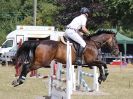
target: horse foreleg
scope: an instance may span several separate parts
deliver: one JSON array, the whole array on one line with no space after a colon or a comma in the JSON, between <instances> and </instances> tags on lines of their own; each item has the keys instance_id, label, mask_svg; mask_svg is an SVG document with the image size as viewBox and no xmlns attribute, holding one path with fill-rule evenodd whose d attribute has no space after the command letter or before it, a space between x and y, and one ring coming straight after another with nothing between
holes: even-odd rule
<instances>
[{"instance_id":1,"label":"horse foreleg","mask_svg":"<svg viewBox=\"0 0 133 99\"><path fill-rule=\"evenodd\" d=\"M99 76L98 81L101 85L101 82L106 80L106 78L104 70L102 65L100 61L95 61L90 64L88 65L91 66L97 66L99 70L100 75Z\"/></svg>"},{"instance_id":2,"label":"horse foreleg","mask_svg":"<svg viewBox=\"0 0 133 99\"><path fill-rule=\"evenodd\" d=\"M29 64L23 64L21 73L18 79L13 81L12 84L14 87L15 87L24 83L26 77L29 71Z\"/></svg>"},{"instance_id":3,"label":"horse foreleg","mask_svg":"<svg viewBox=\"0 0 133 99\"><path fill-rule=\"evenodd\" d=\"M98 80L98 81L101 85L101 82L106 80L106 75L105 77L104 71L101 65L96 66L99 68L99 72L100 74Z\"/></svg>"},{"instance_id":4,"label":"horse foreleg","mask_svg":"<svg viewBox=\"0 0 133 99\"><path fill-rule=\"evenodd\" d=\"M104 81L108 78L107 77L109 74L107 66L104 62L100 61L95 61L95 63L97 63L99 67L99 69L101 73L100 78L99 76L99 80L102 79L100 80Z\"/></svg>"},{"instance_id":5,"label":"horse foreleg","mask_svg":"<svg viewBox=\"0 0 133 99\"><path fill-rule=\"evenodd\" d=\"M101 64L104 68L104 70L106 78L104 81L106 80L108 75L109 75L109 71L107 65L103 62L101 62Z\"/></svg>"}]
</instances>

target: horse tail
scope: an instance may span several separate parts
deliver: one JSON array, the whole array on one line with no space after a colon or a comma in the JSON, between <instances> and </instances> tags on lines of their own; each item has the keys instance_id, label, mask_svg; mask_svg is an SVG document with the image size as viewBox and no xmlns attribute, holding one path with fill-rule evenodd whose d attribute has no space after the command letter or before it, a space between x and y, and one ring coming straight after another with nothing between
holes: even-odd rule
<instances>
[{"instance_id":1,"label":"horse tail","mask_svg":"<svg viewBox=\"0 0 133 99\"><path fill-rule=\"evenodd\" d=\"M25 41L17 51L16 55L15 59L16 57L16 62L21 63L19 64L23 64L25 62L30 62L34 59L35 55L35 50L37 46L38 46L40 42L38 41Z\"/></svg>"}]
</instances>

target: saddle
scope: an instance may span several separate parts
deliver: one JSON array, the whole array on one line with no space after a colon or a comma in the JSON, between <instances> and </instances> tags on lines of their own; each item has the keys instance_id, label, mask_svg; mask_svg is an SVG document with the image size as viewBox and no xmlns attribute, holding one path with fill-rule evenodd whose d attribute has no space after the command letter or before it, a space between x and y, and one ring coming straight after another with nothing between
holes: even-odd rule
<instances>
[{"instance_id":1,"label":"saddle","mask_svg":"<svg viewBox=\"0 0 133 99\"><path fill-rule=\"evenodd\" d=\"M65 42L65 45L67 41L68 41L73 44L74 49L75 49L77 55L80 45L79 44L70 38L69 38L65 36L63 36L63 38ZM62 40L60 41L64 43Z\"/></svg>"}]
</instances>

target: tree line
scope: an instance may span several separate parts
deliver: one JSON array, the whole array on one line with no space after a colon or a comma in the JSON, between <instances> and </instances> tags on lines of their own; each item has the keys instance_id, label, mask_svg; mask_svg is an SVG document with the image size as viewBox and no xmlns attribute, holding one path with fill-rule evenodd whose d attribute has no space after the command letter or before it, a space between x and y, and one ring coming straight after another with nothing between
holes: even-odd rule
<instances>
[{"instance_id":1,"label":"tree line","mask_svg":"<svg viewBox=\"0 0 133 99\"><path fill-rule=\"evenodd\" d=\"M45 26L46 25L51 25L61 30L63 30L66 25L76 16L80 14L79 12L81 7L86 7L90 8L93 14L92 15L89 19L87 23L88 28L93 32L100 28L114 28L121 32L123 34L129 37L133 37L133 1L131 0L37 0L37 17L36 21L37 25ZM15 29L16 25L33 25L33 1L35 0L0 0L1 9L0 10L0 44L4 40L7 34Z\"/></svg>"}]
</instances>

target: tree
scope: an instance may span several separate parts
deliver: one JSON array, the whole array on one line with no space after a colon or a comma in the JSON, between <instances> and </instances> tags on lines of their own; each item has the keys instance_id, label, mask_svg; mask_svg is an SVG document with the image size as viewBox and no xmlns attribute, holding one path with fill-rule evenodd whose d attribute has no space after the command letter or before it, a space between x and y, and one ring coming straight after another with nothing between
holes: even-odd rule
<instances>
[{"instance_id":1,"label":"tree","mask_svg":"<svg viewBox=\"0 0 133 99\"><path fill-rule=\"evenodd\" d=\"M131 0L37 0L37 25L52 25L62 30L63 30L66 25L76 16L80 14L79 12L81 8L82 7L86 7L90 8L93 12L93 16L88 20L88 26L89 30L93 30L94 31L98 29L99 28L116 28L125 35L130 36L128 37L133 37L133 32L132 34L133 28L133 1ZM6 35L10 32L15 29L16 25L33 25L33 0L0 0L1 9L0 10L0 30L1 28L0 34L1 40L0 42L4 40Z\"/></svg>"},{"instance_id":2,"label":"tree","mask_svg":"<svg viewBox=\"0 0 133 99\"><path fill-rule=\"evenodd\" d=\"M66 25L76 16L80 14L80 11L81 7L86 7L90 9L93 13L93 17L90 17L88 21L88 25L90 29L91 28L93 29L98 27L99 25L99 24L103 23L103 22L105 18L105 16L101 16L104 14L100 14L101 11L102 13L104 8L103 4L98 1L90 0L57 0L57 4L61 6L63 8L60 11L59 16L58 14L57 20L60 24L65 25Z\"/></svg>"},{"instance_id":3,"label":"tree","mask_svg":"<svg viewBox=\"0 0 133 99\"><path fill-rule=\"evenodd\" d=\"M18 18L17 18L19 15L19 11L20 1L18 0L14 0L12 3L12 0L0 0L1 9L0 10L0 31L1 29L0 34L0 39L1 37L0 43L4 40L5 40L6 35L12 30L15 28L15 24L19 23L18 22Z\"/></svg>"},{"instance_id":4,"label":"tree","mask_svg":"<svg viewBox=\"0 0 133 99\"><path fill-rule=\"evenodd\" d=\"M119 30L120 30L121 28L122 32L126 32L125 34L129 32L130 35L132 30L133 31L133 12L133 1L131 0L57 0L57 4L61 6L63 8L60 11L59 15L57 17L57 21L62 25L67 25L73 18L79 14L79 12L80 8L84 6L92 9L93 11L93 17L89 19L88 24L90 29L97 30L95 29L102 28L115 28Z\"/></svg>"},{"instance_id":5,"label":"tree","mask_svg":"<svg viewBox=\"0 0 133 99\"><path fill-rule=\"evenodd\" d=\"M130 37L133 37L133 33L131 36L131 32L133 31L133 26L132 28L133 24L133 17L132 19L133 15L133 1L131 0L104 0L105 6L106 4L107 12L108 16L107 14L108 22L109 20L112 26L117 28L119 30L124 34Z\"/></svg>"}]
</instances>

